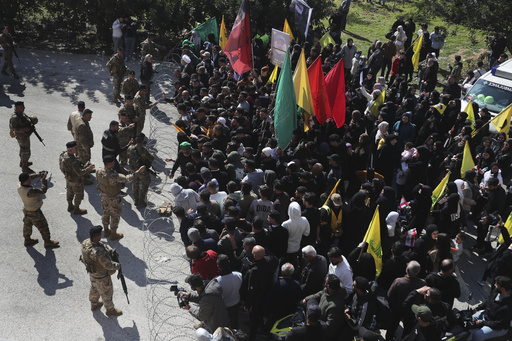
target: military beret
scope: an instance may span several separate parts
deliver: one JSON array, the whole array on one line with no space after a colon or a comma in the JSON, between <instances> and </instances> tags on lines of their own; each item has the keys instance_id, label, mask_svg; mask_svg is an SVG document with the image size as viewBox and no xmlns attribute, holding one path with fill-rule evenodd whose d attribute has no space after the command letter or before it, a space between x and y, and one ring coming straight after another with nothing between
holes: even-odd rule
<instances>
[{"instance_id":1,"label":"military beret","mask_svg":"<svg viewBox=\"0 0 512 341\"><path fill-rule=\"evenodd\" d=\"M29 178L30 180L30 176L29 173L24 172L19 175L19 180L21 183L26 182Z\"/></svg>"},{"instance_id":2,"label":"military beret","mask_svg":"<svg viewBox=\"0 0 512 341\"><path fill-rule=\"evenodd\" d=\"M135 70L134 72L133 70L128 73L131 75L135 75Z\"/></svg>"},{"instance_id":3,"label":"military beret","mask_svg":"<svg viewBox=\"0 0 512 341\"><path fill-rule=\"evenodd\" d=\"M118 114L121 116L127 116L127 114L126 110L122 109L121 109Z\"/></svg>"},{"instance_id":4,"label":"military beret","mask_svg":"<svg viewBox=\"0 0 512 341\"><path fill-rule=\"evenodd\" d=\"M91 238L96 235L101 234L102 228L102 227L98 225L99 226L95 226L90 229L89 234L89 235Z\"/></svg>"},{"instance_id":5,"label":"military beret","mask_svg":"<svg viewBox=\"0 0 512 341\"><path fill-rule=\"evenodd\" d=\"M140 132L142 133L138 133L136 136L136 138L140 138L144 139L146 137L144 133Z\"/></svg>"},{"instance_id":6,"label":"military beret","mask_svg":"<svg viewBox=\"0 0 512 341\"><path fill-rule=\"evenodd\" d=\"M16 101L18 102L15 102L15 107L22 106L24 105L24 102L20 101Z\"/></svg>"},{"instance_id":7,"label":"military beret","mask_svg":"<svg viewBox=\"0 0 512 341\"><path fill-rule=\"evenodd\" d=\"M127 95L126 97L125 95L125 100L133 100L133 97L129 95Z\"/></svg>"},{"instance_id":8,"label":"military beret","mask_svg":"<svg viewBox=\"0 0 512 341\"><path fill-rule=\"evenodd\" d=\"M71 141L67 143L66 144L66 148L69 149L74 148L76 145L77 147L77 145L76 141Z\"/></svg>"},{"instance_id":9,"label":"military beret","mask_svg":"<svg viewBox=\"0 0 512 341\"><path fill-rule=\"evenodd\" d=\"M123 52L124 50L124 48L122 47L118 47L117 50Z\"/></svg>"},{"instance_id":10,"label":"military beret","mask_svg":"<svg viewBox=\"0 0 512 341\"><path fill-rule=\"evenodd\" d=\"M144 90L147 89L147 85L143 84L141 84L139 88L140 90Z\"/></svg>"},{"instance_id":11,"label":"military beret","mask_svg":"<svg viewBox=\"0 0 512 341\"><path fill-rule=\"evenodd\" d=\"M106 164L108 164L115 161L115 159L112 155L108 155L104 157L103 158L103 162Z\"/></svg>"}]
</instances>

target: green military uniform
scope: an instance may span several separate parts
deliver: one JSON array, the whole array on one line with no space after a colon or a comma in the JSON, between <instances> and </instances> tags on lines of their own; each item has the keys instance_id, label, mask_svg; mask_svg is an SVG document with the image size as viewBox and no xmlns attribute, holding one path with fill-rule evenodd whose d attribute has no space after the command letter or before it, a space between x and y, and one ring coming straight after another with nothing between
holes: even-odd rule
<instances>
[{"instance_id":1,"label":"green military uniform","mask_svg":"<svg viewBox=\"0 0 512 341\"><path fill-rule=\"evenodd\" d=\"M89 164L83 164L74 154L70 154L67 152L62 153L63 163L63 169L66 181L66 185L67 191L66 195L68 204L68 211L74 210L74 214L80 212L79 206L84 198L84 176L90 173ZM74 200L74 206L73 203L73 198Z\"/></svg>"},{"instance_id":2,"label":"green military uniform","mask_svg":"<svg viewBox=\"0 0 512 341\"><path fill-rule=\"evenodd\" d=\"M97 188L99 189L102 202L103 213L102 216L102 223L106 233L108 234L109 226L113 234L116 234L119 223L122 210L122 206L120 193L124 183L133 181L134 175L128 175L118 174L114 169L100 168L96 174L98 184Z\"/></svg>"},{"instance_id":3,"label":"green military uniform","mask_svg":"<svg viewBox=\"0 0 512 341\"><path fill-rule=\"evenodd\" d=\"M77 142L78 152L78 157L81 162L85 164L91 160L91 150L94 145L94 139L92 130L91 130L89 122L82 119L81 115L77 120L74 131L75 141Z\"/></svg>"},{"instance_id":4,"label":"green military uniform","mask_svg":"<svg viewBox=\"0 0 512 341\"><path fill-rule=\"evenodd\" d=\"M134 99L134 105L139 108L141 112L141 116L137 122L136 129L136 134L138 134L142 132L144 127L146 112L146 110L150 108L151 106L147 98L138 91L135 96Z\"/></svg>"},{"instance_id":5,"label":"green military uniform","mask_svg":"<svg viewBox=\"0 0 512 341\"><path fill-rule=\"evenodd\" d=\"M23 223L24 221L23 231L23 235L25 239L25 245L28 246L36 243L38 239L31 239L32 231L32 226L34 226L38 229L42 236L44 241L49 244L52 242L47 221L44 215L40 209L43 203L41 196L47 192L48 185L46 179L43 179L41 188L35 188L30 185L25 187L21 182L18 185L18 192L23 202L24 206L23 210L24 216Z\"/></svg>"},{"instance_id":6,"label":"green military uniform","mask_svg":"<svg viewBox=\"0 0 512 341\"><path fill-rule=\"evenodd\" d=\"M131 105L126 103L119 109L119 114L124 111L129 119L130 124L131 123L137 123L137 119L141 117L142 113L139 107L135 105Z\"/></svg>"},{"instance_id":7,"label":"green military uniform","mask_svg":"<svg viewBox=\"0 0 512 341\"><path fill-rule=\"evenodd\" d=\"M89 274L91 284L89 296L92 310L93 310L102 305L99 300L101 296L107 312L114 310L113 297L113 287L111 279L111 275L115 273L115 271L120 269L120 264L116 262L112 261L111 254L114 250L109 246L101 242L95 243L90 240L92 239L86 239L82 244L82 255L81 259L84 263Z\"/></svg>"},{"instance_id":8,"label":"green military uniform","mask_svg":"<svg viewBox=\"0 0 512 341\"><path fill-rule=\"evenodd\" d=\"M129 70L126 66L122 55L114 54L110 59L107 64L107 69L110 75L113 79L113 83L114 101L116 101L121 98L120 96L121 86L124 76L127 76L129 74Z\"/></svg>"},{"instance_id":9,"label":"green military uniform","mask_svg":"<svg viewBox=\"0 0 512 341\"><path fill-rule=\"evenodd\" d=\"M139 84L136 78L133 79L128 78L124 80L122 84L122 88L121 92L126 96L130 96L134 97L135 95L139 90Z\"/></svg>"},{"instance_id":10,"label":"green military uniform","mask_svg":"<svg viewBox=\"0 0 512 341\"><path fill-rule=\"evenodd\" d=\"M119 130L117 136L119 141L119 145L121 146L125 146L129 143L130 139L134 137L134 129L123 123L120 123L119 128ZM122 151L121 151L119 155L119 162L122 167L126 166L128 163L128 154L126 149Z\"/></svg>"},{"instance_id":11,"label":"green military uniform","mask_svg":"<svg viewBox=\"0 0 512 341\"><path fill-rule=\"evenodd\" d=\"M154 159L153 155L151 155L143 145L134 144L136 145L132 145L128 148L129 160L129 165L132 170L136 170L140 167L146 165L151 165ZM134 200L136 206L141 205L147 205L145 200L151 180L150 174L147 170L146 172L140 173L134 178L132 189Z\"/></svg>"},{"instance_id":12,"label":"green military uniform","mask_svg":"<svg viewBox=\"0 0 512 341\"><path fill-rule=\"evenodd\" d=\"M5 30L0 36L0 44L4 50L3 55L4 53L4 63L1 72L2 74L7 75L6 69L9 68L14 77L14 78L18 79L20 77L16 74L12 60L14 51L14 42L12 36Z\"/></svg>"},{"instance_id":13,"label":"green military uniform","mask_svg":"<svg viewBox=\"0 0 512 341\"><path fill-rule=\"evenodd\" d=\"M32 133L30 129L32 125L38 122L37 118L34 116L28 116L24 113L15 112L11 116L9 124L10 129L15 135L20 147L20 151L19 153L21 166L26 165L28 168L28 163L31 155L30 142L30 136Z\"/></svg>"},{"instance_id":14,"label":"green military uniform","mask_svg":"<svg viewBox=\"0 0 512 341\"><path fill-rule=\"evenodd\" d=\"M160 51L164 49L164 47L147 38L147 39L142 42L141 45L141 63L143 62L146 55L149 54L153 56L154 58L158 58L162 56L160 56Z\"/></svg>"}]
</instances>

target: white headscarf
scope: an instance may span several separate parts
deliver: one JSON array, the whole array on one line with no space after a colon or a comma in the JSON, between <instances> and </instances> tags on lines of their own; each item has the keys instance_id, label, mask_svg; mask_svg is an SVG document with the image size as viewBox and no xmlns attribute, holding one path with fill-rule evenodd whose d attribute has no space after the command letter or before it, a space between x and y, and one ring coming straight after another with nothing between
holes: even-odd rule
<instances>
[{"instance_id":1,"label":"white headscarf","mask_svg":"<svg viewBox=\"0 0 512 341\"><path fill-rule=\"evenodd\" d=\"M386 137L389 133L388 134L389 127L389 123L385 121L379 123L378 128L375 139L375 143L379 143L379 142L381 139Z\"/></svg>"},{"instance_id":2,"label":"white headscarf","mask_svg":"<svg viewBox=\"0 0 512 341\"><path fill-rule=\"evenodd\" d=\"M462 204L464 197L462 190L462 186L464 185L464 180L460 179L458 179L454 181L457 187L459 196L460 197L460 201Z\"/></svg>"}]
</instances>

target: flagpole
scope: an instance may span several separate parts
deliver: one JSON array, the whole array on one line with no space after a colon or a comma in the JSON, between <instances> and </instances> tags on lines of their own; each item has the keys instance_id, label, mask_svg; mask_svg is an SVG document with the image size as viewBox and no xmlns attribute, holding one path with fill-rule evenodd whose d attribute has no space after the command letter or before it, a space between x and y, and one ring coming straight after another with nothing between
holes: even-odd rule
<instances>
[{"instance_id":1,"label":"flagpole","mask_svg":"<svg viewBox=\"0 0 512 341\"><path fill-rule=\"evenodd\" d=\"M508 109L512 106L512 104L511 104L504 109L497 115L493 118L487 121L483 126L476 130L477 131L472 132L471 136L472 138L477 135L478 132L486 126L493 122L491 121L495 119L498 117L502 114Z\"/></svg>"}]
</instances>

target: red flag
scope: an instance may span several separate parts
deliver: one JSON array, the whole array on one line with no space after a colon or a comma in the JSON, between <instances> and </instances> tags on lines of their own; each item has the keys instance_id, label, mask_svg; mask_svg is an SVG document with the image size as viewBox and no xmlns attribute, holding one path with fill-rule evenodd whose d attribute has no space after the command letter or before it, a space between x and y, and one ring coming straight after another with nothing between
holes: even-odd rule
<instances>
[{"instance_id":1,"label":"red flag","mask_svg":"<svg viewBox=\"0 0 512 341\"><path fill-rule=\"evenodd\" d=\"M341 59L330 72L326 75L325 80L327 88L328 98L330 103L331 109L331 114L339 129L345 122L346 106L345 85L344 70L343 59Z\"/></svg>"},{"instance_id":2,"label":"red flag","mask_svg":"<svg viewBox=\"0 0 512 341\"><path fill-rule=\"evenodd\" d=\"M248 0L243 0L234 23L228 40L224 49L224 51L229 59L233 68L237 74L241 75L245 72L249 71L253 68L252 55L251 32L250 28L249 7Z\"/></svg>"},{"instance_id":3,"label":"red flag","mask_svg":"<svg viewBox=\"0 0 512 341\"><path fill-rule=\"evenodd\" d=\"M311 92L312 93L315 116L320 124L323 125L327 119L331 117L331 108L328 97L327 92L326 84L321 62L321 58L317 58L313 63L308 69L308 75Z\"/></svg>"},{"instance_id":4,"label":"red flag","mask_svg":"<svg viewBox=\"0 0 512 341\"><path fill-rule=\"evenodd\" d=\"M406 207L407 205L408 204L403 195L402 196L402 197L398 208L401 209Z\"/></svg>"}]
</instances>

